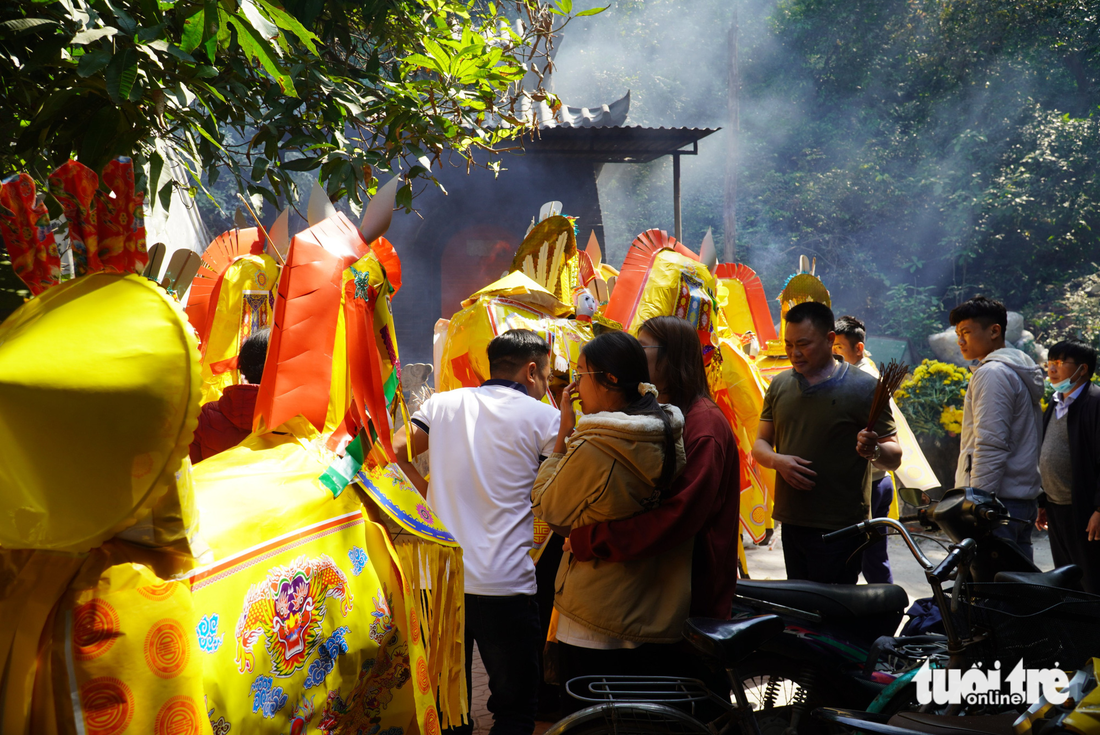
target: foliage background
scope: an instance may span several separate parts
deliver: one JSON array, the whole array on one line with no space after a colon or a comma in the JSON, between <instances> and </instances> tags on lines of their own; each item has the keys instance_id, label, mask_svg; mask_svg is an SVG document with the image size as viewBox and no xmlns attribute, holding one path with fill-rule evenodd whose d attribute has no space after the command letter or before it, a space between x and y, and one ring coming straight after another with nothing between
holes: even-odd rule
<instances>
[{"instance_id":1,"label":"foliage background","mask_svg":"<svg viewBox=\"0 0 1100 735\"><path fill-rule=\"evenodd\" d=\"M617 0L607 13L570 28L560 46L553 89L568 104L596 105L632 92L631 124L724 127L723 131L701 142L701 156L684 159L684 240L696 248L708 226L722 243L724 163L732 140L727 112L728 29L738 12L741 80L737 216L737 256L760 271L769 293L776 293L803 253L814 256L839 312L864 316L874 332L909 338L919 353L928 349L923 337L946 324L946 311L963 299L984 292L1031 316L1055 308L1060 284L1096 271L1100 196L1100 6L1086 0ZM606 166L600 182L611 252L621 253L635 234L651 226L672 230L671 165L668 159L645 166Z\"/></svg>"},{"instance_id":2,"label":"foliage background","mask_svg":"<svg viewBox=\"0 0 1100 735\"><path fill-rule=\"evenodd\" d=\"M359 207L375 190L382 172L406 177L397 194L398 205L412 207L412 179L427 178L442 156L456 154L471 160L512 139L523 127L521 86L533 100L547 99L541 83L554 33L569 19L572 0L545 3L535 0L152 0L11 0L0 4L0 177L27 172L42 186L50 172L72 156L97 172L114 156L131 156L137 165L139 187L166 205L179 187L233 212L236 193L249 196L257 209L265 200L276 210L295 200L298 182L319 179L331 197ZM0 273L0 308L19 299L9 268ZM49 196L45 202L57 218L61 207ZM179 165L186 172L181 178L168 175Z\"/></svg>"}]
</instances>

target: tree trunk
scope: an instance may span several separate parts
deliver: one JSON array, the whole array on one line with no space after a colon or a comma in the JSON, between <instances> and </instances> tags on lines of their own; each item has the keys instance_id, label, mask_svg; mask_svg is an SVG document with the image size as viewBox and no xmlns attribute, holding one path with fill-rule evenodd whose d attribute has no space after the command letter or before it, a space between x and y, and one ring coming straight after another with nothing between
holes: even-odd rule
<instances>
[{"instance_id":1,"label":"tree trunk","mask_svg":"<svg viewBox=\"0 0 1100 735\"><path fill-rule=\"evenodd\" d=\"M738 15L737 0L733 0L733 16L728 36L729 61L728 74L728 139L726 164L724 202L724 219L723 223L724 237L723 262L735 263L736 249L736 216L737 174L739 139L739 101L740 81L738 51Z\"/></svg>"},{"instance_id":2,"label":"tree trunk","mask_svg":"<svg viewBox=\"0 0 1100 735\"><path fill-rule=\"evenodd\" d=\"M1077 114L1086 114L1092 104L1092 86L1085 67L1078 52L1072 52L1062 56L1062 61L1064 65L1074 78L1077 89L1077 99L1078 105Z\"/></svg>"}]
</instances>

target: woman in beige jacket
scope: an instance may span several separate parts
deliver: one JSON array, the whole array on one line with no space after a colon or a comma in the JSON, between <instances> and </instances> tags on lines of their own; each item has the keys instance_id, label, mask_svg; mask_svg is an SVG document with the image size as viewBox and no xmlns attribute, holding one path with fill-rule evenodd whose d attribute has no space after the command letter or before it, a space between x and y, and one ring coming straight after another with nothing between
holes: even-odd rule
<instances>
[{"instance_id":1,"label":"woman in beige jacket","mask_svg":"<svg viewBox=\"0 0 1100 735\"><path fill-rule=\"evenodd\" d=\"M656 506L684 465L681 412L675 406L660 406L650 379L645 351L635 338L625 333L608 333L593 340L582 349L575 378L562 394L560 431L553 454L542 464L532 492L533 513L567 537L571 528L633 516ZM677 643L689 610L692 543L690 539L665 555L631 562L578 561L568 552L564 555L555 582L555 602L562 682L569 676L612 673L646 656L641 644ZM572 402L578 396L584 415L575 419Z\"/></svg>"}]
</instances>

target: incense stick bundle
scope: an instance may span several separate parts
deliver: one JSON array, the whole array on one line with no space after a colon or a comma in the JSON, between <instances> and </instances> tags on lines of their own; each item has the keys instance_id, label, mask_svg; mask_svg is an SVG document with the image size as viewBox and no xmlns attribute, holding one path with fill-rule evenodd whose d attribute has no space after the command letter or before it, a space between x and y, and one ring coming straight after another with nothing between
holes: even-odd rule
<instances>
[{"instance_id":1,"label":"incense stick bundle","mask_svg":"<svg viewBox=\"0 0 1100 735\"><path fill-rule=\"evenodd\" d=\"M872 431L875 425L894 394L909 371L909 365L899 363L896 359L892 359L888 365L879 364L879 377L874 396L867 426L867 430Z\"/></svg>"}]
</instances>

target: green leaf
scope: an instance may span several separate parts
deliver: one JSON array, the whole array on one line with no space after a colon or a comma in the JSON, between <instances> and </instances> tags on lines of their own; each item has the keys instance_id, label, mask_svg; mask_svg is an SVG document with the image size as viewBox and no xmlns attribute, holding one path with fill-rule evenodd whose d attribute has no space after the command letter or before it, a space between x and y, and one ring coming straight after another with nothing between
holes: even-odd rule
<instances>
[{"instance_id":1,"label":"green leaf","mask_svg":"<svg viewBox=\"0 0 1100 735\"><path fill-rule=\"evenodd\" d=\"M107 104L102 107L93 115L84 132L80 148L80 160L98 171L98 162L108 160L115 152L112 148L112 143L117 133L121 116L118 108L113 105Z\"/></svg>"},{"instance_id":2,"label":"green leaf","mask_svg":"<svg viewBox=\"0 0 1100 735\"><path fill-rule=\"evenodd\" d=\"M6 21L0 24L0 29L14 33L20 33L47 25L59 26L60 24L53 20L42 18L23 18Z\"/></svg>"},{"instance_id":3,"label":"green leaf","mask_svg":"<svg viewBox=\"0 0 1100 735\"><path fill-rule=\"evenodd\" d=\"M204 24L202 45L211 63L215 62L218 46L224 36L228 36L228 30L226 26L228 17L220 7L217 0L206 0L204 11Z\"/></svg>"},{"instance_id":4,"label":"green leaf","mask_svg":"<svg viewBox=\"0 0 1100 735\"><path fill-rule=\"evenodd\" d=\"M164 37L164 24L159 24L154 26L143 28L136 33L136 40L141 43L148 43Z\"/></svg>"},{"instance_id":5,"label":"green leaf","mask_svg":"<svg viewBox=\"0 0 1100 735\"><path fill-rule=\"evenodd\" d=\"M158 197L161 207L167 212L170 207L174 185L173 182L168 182L158 191Z\"/></svg>"},{"instance_id":6,"label":"green leaf","mask_svg":"<svg viewBox=\"0 0 1100 735\"><path fill-rule=\"evenodd\" d=\"M298 96L291 78L278 62L270 45L265 39L261 38L254 28L243 23L236 16L229 16L229 23L237 30L237 38L242 48L248 56L259 61L264 70L275 80L286 95L293 97Z\"/></svg>"},{"instance_id":7,"label":"green leaf","mask_svg":"<svg viewBox=\"0 0 1100 735\"><path fill-rule=\"evenodd\" d=\"M224 146L213 136L219 134L217 123L211 118L204 118L202 123L194 128L205 139L218 149L224 152ZM205 128L208 126L212 127L210 131Z\"/></svg>"},{"instance_id":8,"label":"green leaf","mask_svg":"<svg viewBox=\"0 0 1100 735\"><path fill-rule=\"evenodd\" d=\"M401 186L396 193L395 200L397 205L406 209L412 209L412 190L410 184L406 184Z\"/></svg>"},{"instance_id":9,"label":"green leaf","mask_svg":"<svg viewBox=\"0 0 1100 735\"><path fill-rule=\"evenodd\" d=\"M227 102L226 98L220 93L216 87L204 82L199 81L195 83L198 88L208 93L216 98L221 103L226 104ZM209 109L208 103L200 95L199 97L203 104Z\"/></svg>"},{"instance_id":10,"label":"green leaf","mask_svg":"<svg viewBox=\"0 0 1100 735\"><path fill-rule=\"evenodd\" d=\"M110 9L117 19L119 28L127 35L131 36L135 35L138 29L138 24L130 14L121 8L117 6L109 0L103 0Z\"/></svg>"},{"instance_id":11,"label":"green leaf","mask_svg":"<svg viewBox=\"0 0 1100 735\"><path fill-rule=\"evenodd\" d=\"M299 20L282 9L266 0L258 0L259 3L279 28L288 31L296 36L309 50L314 55L318 54L317 45L320 39L312 32L305 28Z\"/></svg>"},{"instance_id":12,"label":"green leaf","mask_svg":"<svg viewBox=\"0 0 1100 735\"><path fill-rule=\"evenodd\" d=\"M106 67L110 62L112 58L112 53L104 49L97 49L82 56L77 66L77 75L85 78L97 73Z\"/></svg>"},{"instance_id":13,"label":"green leaf","mask_svg":"<svg viewBox=\"0 0 1100 735\"><path fill-rule=\"evenodd\" d=\"M107 67L105 76L107 92L111 99L117 103L128 98L137 76L136 50L128 48L115 55Z\"/></svg>"},{"instance_id":14,"label":"green leaf","mask_svg":"<svg viewBox=\"0 0 1100 735\"><path fill-rule=\"evenodd\" d=\"M322 158L300 158L286 161L278 165L280 169L288 171L308 171L316 169L321 164Z\"/></svg>"},{"instance_id":15,"label":"green leaf","mask_svg":"<svg viewBox=\"0 0 1100 735\"><path fill-rule=\"evenodd\" d=\"M195 63L196 59L192 56L173 44L167 44L166 52L170 55L183 61L190 63Z\"/></svg>"},{"instance_id":16,"label":"green leaf","mask_svg":"<svg viewBox=\"0 0 1100 735\"><path fill-rule=\"evenodd\" d=\"M153 151L153 155L149 156L149 191L157 191L157 185L160 181L160 173L164 168L164 160L158 151Z\"/></svg>"},{"instance_id":17,"label":"green leaf","mask_svg":"<svg viewBox=\"0 0 1100 735\"><path fill-rule=\"evenodd\" d=\"M196 67L195 72L195 76L201 79L217 77L219 72L216 68L206 65L201 65Z\"/></svg>"},{"instance_id":18,"label":"green leaf","mask_svg":"<svg viewBox=\"0 0 1100 735\"><path fill-rule=\"evenodd\" d=\"M240 5L240 10L255 30L265 39L270 40L275 38L279 33L277 26L264 17L254 3L250 0L241 0Z\"/></svg>"},{"instance_id":19,"label":"green leaf","mask_svg":"<svg viewBox=\"0 0 1100 735\"><path fill-rule=\"evenodd\" d=\"M425 68L437 71L444 74L446 73L446 68L442 66L434 59L419 53L415 53L407 56L403 59L406 63L413 64Z\"/></svg>"},{"instance_id":20,"label":"green leaf","mask_svg":"<svg viewBox=\"0 0 1100 735\"><path fill-rule=\"evenodd\" d=\"M279 206L278 201L274 193L269 189L267 187L250 184L247 188L248 192L253 195L258 194L263 197L263 199L270 202L276 208Z\"/></svg>"},{"instance_id":21,"label":"green leaf","mask_svg":"<svg viewBox=\"0 0 1100 735\"><path fill-rule=\"evenodd\" d=\"M251 177L254 182L262 180L267 170L269 163L266 158L259 158L253 168L251 173Z\"/></svg>"},{"instance_id":22,"label":"green leaf","mask_svg":"<svg viewBox=\"0 0 1100 735\"><path fill-rule=\"evenodd\" d=\"M607 6L600 8L593 8L582 11L577 13L575 17L579 17L592 16L602 13L607 10L611 6Z\"/></svg>"},{"instance_id":23,"label":"green leaf","mask_svg":"<svg viewBox=\"0 0 1100 735\"><path fill-rule=\"evenodd\" d=\"M118 29L110 27L82 31L74 35L71 43L75 45L87 45L105 37L110 37L118 34Z\"/></svg>"},{"instance_id":24,"label":"green leaf","mask_svg":"<svg viewBox=\"0 0 1100 735\"><path fill-rule=\"evenodd\" d=\"M204 32L204 22L205 14L203 9L201 9L185 19L183 32L181 40L180 47L184 53L190 54L201 45Z\"/></svg>"}]
</instances>

